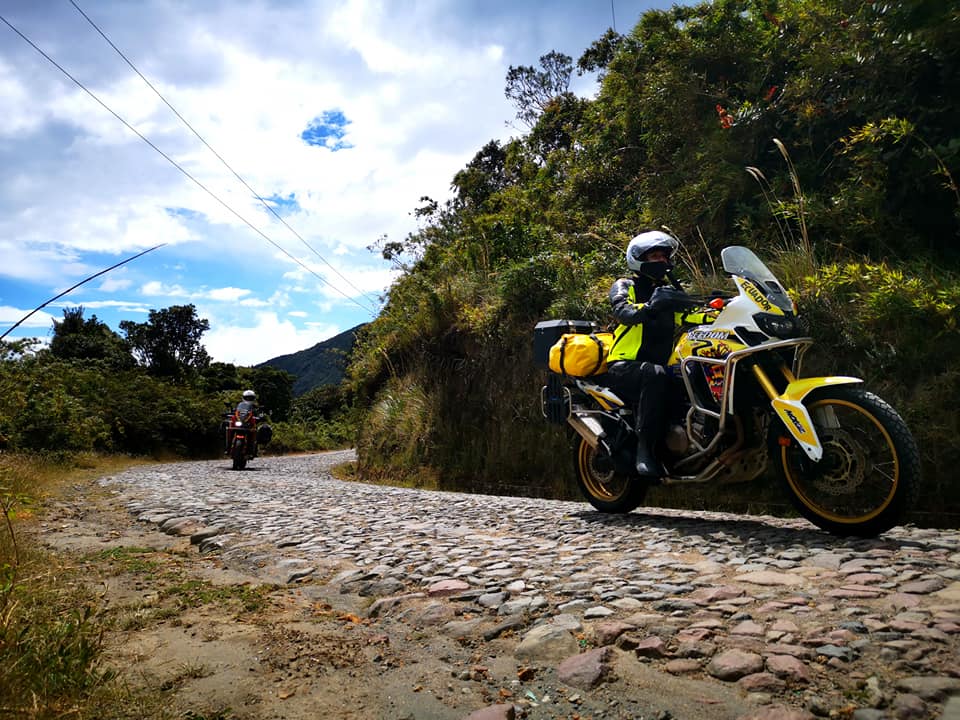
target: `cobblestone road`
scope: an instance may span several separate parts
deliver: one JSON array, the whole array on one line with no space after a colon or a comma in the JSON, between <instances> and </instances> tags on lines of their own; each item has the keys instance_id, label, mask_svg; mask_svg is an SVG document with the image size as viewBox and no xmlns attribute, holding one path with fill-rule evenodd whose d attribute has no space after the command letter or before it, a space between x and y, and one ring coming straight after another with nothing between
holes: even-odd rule
<instances>
[{"instance_id":1,"label":"cobblestone road","mask_svg":"<svg viewBox=\"0 0 960 720\"><path fill-rule=\"evenodd\" d=\"M419 593L475 612L446 619L445 633L493 635L512 625L526 630L516 656L537 658L549 626L586 628L596 646L615 644L674 675L700 673L757 695L781 696L787 689L808 688L802 703L812 715L837 714L824 677L832 673L858 680L863 694L855 718L960 717L960 681L960 531L898 528L875 540L835 538L800 520L646 508L624 516L601 516L584 503L431 492L342 482L331 478L326 469L353 456L348 451L307 456L257 459L245 472L230 471L228 461L194 462L135 468L100 482L113 488L136 517L172 533L189 534L203 551L220 551L226 561L245 565L282 582L310 579L339 564L338 584L373 599L372 614L382 610L406 594ZM535 628L515 619L535 617Z\"/></svg>"}]
</instances>

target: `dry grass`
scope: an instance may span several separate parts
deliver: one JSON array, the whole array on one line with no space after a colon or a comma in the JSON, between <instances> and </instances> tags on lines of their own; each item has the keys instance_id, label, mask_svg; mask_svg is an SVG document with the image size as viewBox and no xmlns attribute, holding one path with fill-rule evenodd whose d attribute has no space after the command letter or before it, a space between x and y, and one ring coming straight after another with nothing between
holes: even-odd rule
<instances>
[{"instance_id":1,"label":"dry grass","mask_svg":"<svg viewBox=\"0 0 960 720\"><path fill-rule=\"evenodd\" d=\"M46 500L64 486L120 470L138 462L126 457L80 456L68 459L38 455L1 454L0 459L0 503L4 515L0 538L0 716L16 718L154 718L162 720L167 716L162 704L123 686L101 662L103 628L100 598L88 588L76 570L35 545L27 531L41 512Z\"/></svg>"}]
</instances>

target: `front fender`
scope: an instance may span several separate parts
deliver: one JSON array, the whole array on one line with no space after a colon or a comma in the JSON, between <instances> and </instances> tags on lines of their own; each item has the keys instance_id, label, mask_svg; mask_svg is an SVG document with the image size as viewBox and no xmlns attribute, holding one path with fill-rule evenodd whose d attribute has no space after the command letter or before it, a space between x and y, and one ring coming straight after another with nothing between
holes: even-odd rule
<instances>
[{"instance_id":1,"label":"front fender","mask_svg":"<svg viewBox=\"0 0 960 720\"><path fill-rule=\"evenodd\" d=\"M811 460L818 461L822 458L823 450L810 415L803 402L804 398L813 391L823 387L842 384L849 384L863 382L859 378L843 376L828 376L801 379L790 382L784 392L772 399L771 403L774 410L793 437Z\"/></svg>"}]
</instances>

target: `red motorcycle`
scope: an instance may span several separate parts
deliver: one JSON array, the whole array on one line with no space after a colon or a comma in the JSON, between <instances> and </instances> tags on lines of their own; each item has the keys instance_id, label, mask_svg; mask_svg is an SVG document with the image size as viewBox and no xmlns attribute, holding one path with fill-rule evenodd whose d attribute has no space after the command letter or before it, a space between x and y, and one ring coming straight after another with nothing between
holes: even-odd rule
<instances>
[{"instance_id":1,"label":"red motorcycle","mask_svg":"<svg viewBox=\"0 0 960 720\"><path fill-rule=\"evenodd\" d=\"M248 461L258 456L259 445L267 443L272 436L272 429L265 421L265 415L256 413L252 403L241 402L236 409L225 414L225 441L226 453L232 458L232 470L244 470Z\"/></svg>"}]
</instances>

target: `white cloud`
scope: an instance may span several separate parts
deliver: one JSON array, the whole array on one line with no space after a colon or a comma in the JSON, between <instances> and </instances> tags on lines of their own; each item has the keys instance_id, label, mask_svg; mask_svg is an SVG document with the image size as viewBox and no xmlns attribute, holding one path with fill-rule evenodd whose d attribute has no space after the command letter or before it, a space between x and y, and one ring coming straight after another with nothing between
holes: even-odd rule
<instances>
[{"instance_id":1,"label":"white cloud","mask_svg":"<svg viewBox=\"0 0 960 720\"><path fill-rule=\"evenodd\" d=\"M225 287L212 290L206 293L206 297L213 300L232 302L238 301L251 293L251 290L232 287Z\"/></svg>"},{"instance_id":2,"label":"white cloud","mask_svg":"<svg viewBox=\"0 0 960 720\"><path fill-rule=\"evenodd\" d=\"M0 104L5 108L5 112L0 116L0 137L11 137L30 132L40 125L41 117L34 111L32 103L28 102L29 94L13 66L0 58Z\"/></svg>"},{"instance_id":3,"label":"white cloud","mask_svg":"<svg viewBox=\"0 0 960 720\"><path fill-rule=\"evenodd\" d=\"M12 325L22 320L31 311L8 306L0 306L0 325L4 326L5 331L7 326ZM38 311L22 322L20 327L25 328L50 328L55 317L43 311Z\"/></svg>"},{"instance_id":4,"label":"white cloud","mask_svg":"<svg viewBox=\"0 0 960 720\"><path fill-rule=\"evenodd\" d=\"M190 298L192 294L179 285L167 285L159 281L150 281L142 286L140 290L141 294L151 297Z\"/></svg>"},{"instance_id":5,"label":"white cloud","mask_svg":"<svg viewBox=\"0 0 960 720\"><path fill-rule=\"evenodd\" d=\"M134 301L108 300L79 300L75 302L57 302L56 307L72 307L83 306L85 310L94 310L105 309L118 310L128 313L147 313L150 308L148 305Z\"/></svg>"},{"instance_id":6,"label":"white cloud","mask_svg":"<svg viewBox=\"0 0 960 720\"><path fill-rule=\"evenodd\" d=\"M119 277L113 278L107 277L99 286L99 290L110 293L127 289L133 285L133 281L129 278Z\"/></svg>"},{"instance_id":7,"label":"white cloud","mask_svg":"<svg viewBox=\"0 0 960 720\"><path fill-rule=\"evenodd\" d=\"M334 324L310 323L304 328L299 328L292 322L279 319L275 312L258 312L253 317L253 325L232 324L224 327L211 321L211 329L203 336L203 343L209 354L218 361L245 366L251 366L279 356L296 352L312 346L346 329Z\"/></svg>"},{"instance_id":8,"label":"white cloud","mask_svg":"<svg viewBox=\"0 0 960 720\"><path fill-rule=\"evenodd\" d=\"M62 282L64 276L79 276L90 271L90 266L78 261L77 254L68 249L45 246L41 247L23 248L16 240L10 241L0 240L0 255L4 259L0 266L0 275L46 284Z\"/></svg>"}]
</instances>

